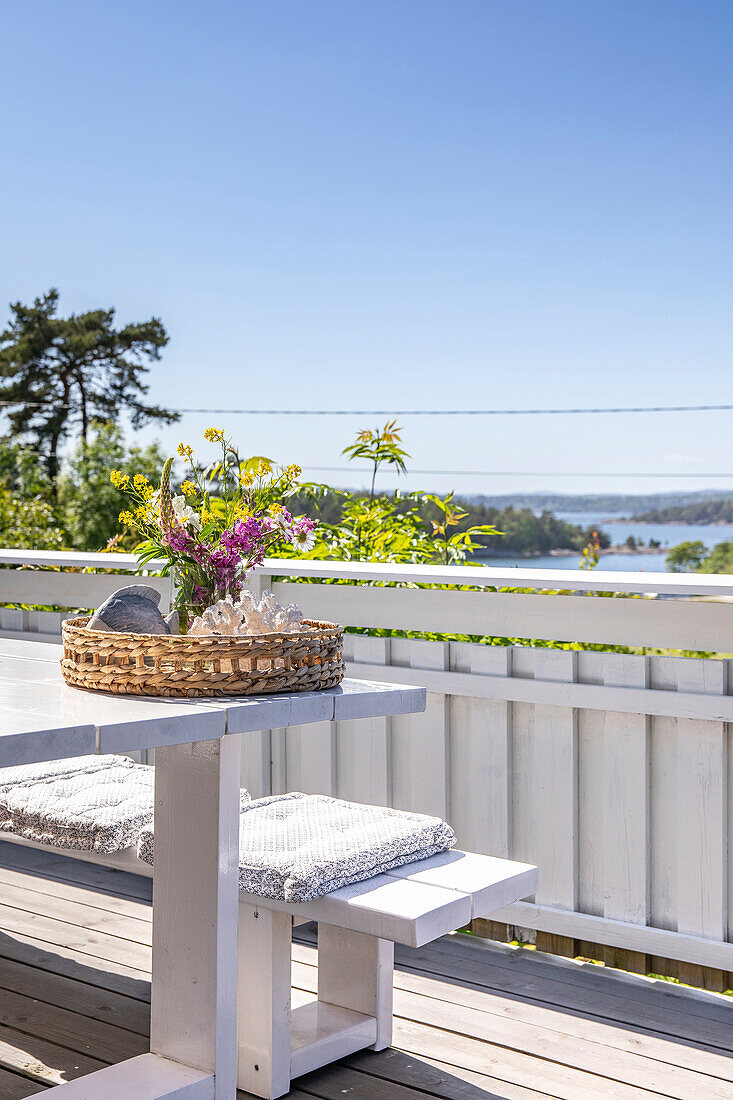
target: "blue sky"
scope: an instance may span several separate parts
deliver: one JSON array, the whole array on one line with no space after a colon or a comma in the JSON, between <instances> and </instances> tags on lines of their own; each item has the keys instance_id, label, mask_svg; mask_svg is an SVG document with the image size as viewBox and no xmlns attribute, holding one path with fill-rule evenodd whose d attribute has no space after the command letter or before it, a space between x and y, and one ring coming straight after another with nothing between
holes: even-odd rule
<instances>
[{"instance_id":1,"label":"blue sky","mask_svg":"<svg viewBox=\"0 0 733 1100\"><path fill-rule=\"evenodd\" d=\"M266 3L176 0L0 0L4 45L0 83L4 114L0 186L0 308L58 285L66 311L115 305L122 321L161 316L172 341L152 378L151 397L172 406L334 408L537 407L731 402L733 3L713 0L270 0ZM733 478L707 481L691 474L733 471L733 412L670 415L467 419L403 418L414 468L533 472L529 477L411 477L408 486L479 492L549 489L584 491L733 486ZM245 450L307 465L341 465L340 451L365 418L232 417L212 419L231 428ZM539 477L542 472L664 472L680 479ZM189 416L180 428L155 433L168 445L197 436L212 418ZM359 474L330 479L358 485Z\"/></svg>"}]
</instances>

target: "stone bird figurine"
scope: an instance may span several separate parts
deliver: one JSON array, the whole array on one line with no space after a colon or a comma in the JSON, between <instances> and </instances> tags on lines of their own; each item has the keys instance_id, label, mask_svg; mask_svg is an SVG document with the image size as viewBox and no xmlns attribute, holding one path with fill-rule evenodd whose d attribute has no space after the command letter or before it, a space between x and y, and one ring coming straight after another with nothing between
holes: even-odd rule
<instances>
[{"instance_id":1,"label":"stone bird figurine","mask_svg":"<svg viewBox=\"0 0 733 1100\"><path fill-rule=\"evenodd\" d=\"M164 618L159 609L161 595L156 589L146 585L131 585L122 588L113 593L94 613L87 624L88 628L104 631L155 634L179 634L179 617L177 609Z\"/></svg>"}]
</instances>

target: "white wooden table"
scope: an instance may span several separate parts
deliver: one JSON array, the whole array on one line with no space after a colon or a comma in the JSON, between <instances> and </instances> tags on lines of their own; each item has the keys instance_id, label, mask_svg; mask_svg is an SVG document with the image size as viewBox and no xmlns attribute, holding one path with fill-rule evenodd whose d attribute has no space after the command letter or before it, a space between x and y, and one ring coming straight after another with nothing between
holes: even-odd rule
<instances>
[{"instance_id":1,"label":"white wooden table","mask_svg":"<svg viewBox=\"0 0 733 1100\"><path fill-rule=\"evenodd\" d=\"M156 748L155 811L156 864L153 882L153 943L150 1053L51 1089L63 1100L234 1100L236 1094L237 1004L238 848L241 734L273 728L339 719L353 719L417 712L425 708L425 689L346 680L341 687L315 693L200 700L148 699L90 693L67 687L61 679L59 645L0 639L0 767L98 753L128 752L142 748Z\"/></svg>"}]
</instances>

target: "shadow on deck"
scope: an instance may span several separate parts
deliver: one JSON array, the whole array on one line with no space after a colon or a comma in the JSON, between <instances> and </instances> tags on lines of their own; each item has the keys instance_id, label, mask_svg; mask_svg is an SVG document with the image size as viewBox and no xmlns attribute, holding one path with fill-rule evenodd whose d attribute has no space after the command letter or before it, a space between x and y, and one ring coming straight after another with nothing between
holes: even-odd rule
<instances>
[{"instance_id":1,"label":"shadow on deck","mask_svg":"<svg viewBox=\"0 0 733 1100\"><path fill-rule=\"evenodd\" d=\"M480 1097L507 1100L647 1100L662 1097L683 1100L730 1100L733 1096L733 1004L724 998L493 944L454 935L420 950L397 948L395 1048L381 1053L360 1053L297 1081L290 1095L293 1099L354 1100L475 1100ZM0 1100L17 1100L147 1050L151 916L149 880L0 842ZM315 992L315 943L312 930L304 929L293 947L293 986L299 999Z\"/></svg>"}]
</instances>

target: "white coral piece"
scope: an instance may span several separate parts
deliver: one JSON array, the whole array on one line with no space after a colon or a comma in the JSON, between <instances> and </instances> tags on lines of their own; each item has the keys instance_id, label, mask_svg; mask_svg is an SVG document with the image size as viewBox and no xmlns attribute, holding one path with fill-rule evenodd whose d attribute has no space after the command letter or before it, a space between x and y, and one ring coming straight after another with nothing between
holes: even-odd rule
<instances>
[{"instance_id":1,"label":"white coral piece","mask_svg":"<svg viewBox=\"0 0 733 1100\"><path fill-rule=\"evenodd\" d=\"M284 606L278 603L270 590L266 590L259 601L249 590L245 590L236 604L228 597L205 610L201 616L195 618L188 633L192 635L209 635L248 636L274 632L297 632L303 628L303 614L295 604Z\"/></svg>"}]
</instances>

